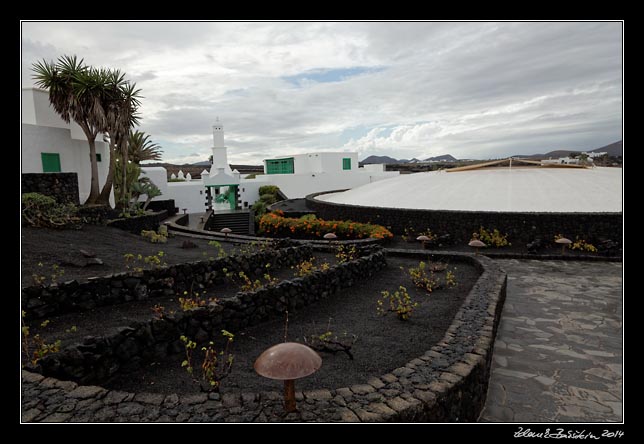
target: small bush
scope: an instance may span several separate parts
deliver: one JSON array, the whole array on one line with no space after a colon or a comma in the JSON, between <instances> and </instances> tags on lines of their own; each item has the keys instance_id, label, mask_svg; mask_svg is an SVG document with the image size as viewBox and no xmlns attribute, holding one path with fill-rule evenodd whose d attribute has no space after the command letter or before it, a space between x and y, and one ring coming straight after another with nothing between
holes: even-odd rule
<instances>
[{"instance_id":1,"label":"small bush","mask_svg":"<svg viewBox=\"0 0 644 444\"><path fill-rule=\"evenodd\" d=\"M229 349L234 339L234 335L226 330L221 330L222 334L226 341L225 345L222 350L216 351L214 341L209 341L207 346L200 347L203 354L203 358L200 365L201 369L201 380L194 377L194 373L193 352L197 346L196 342L191 340L185 336L181 336L180 339L184 344L185 350L185 358L180 365L193 377L193 381L200 383L203 382L205 386L205 390L219 392L221 385L221 381L230 374L234 360L234 355L229 353Z\"/></svg>"},{"instance_id":2,"label":"small bush","mask_svg":"<svg viewBox=\"0 0 644 444\"><path fill-rule=\"evenodd\" d=\"M399 286L399 289L393 293L386 290L381 292L382 298L377 300L377 313L383 316L390 312L396 313L398 318L402 320L408 320L414 309L418 306L418 302L413 302L405 286ZM386 302L388 302L389 308L384 307Z\"/></svg>"},{"instance_id":3,"label":"small bush","mask_svg":"<svg viewBox=\"0 0 644 444\"><path fill-rule=\"evenodd\" d=\"M149 241L149 242L154 243L166 243L167 241L167 231L165 235L163 233L159 232L158 233L152 230L142 230L141 232L141 236Z\"/></svg>"},{"instance_id":4,"label":"small bush","mask_svg":"<svg viewBox=\"0 0 644 444\"><path fill-rule=\"evenodd\" d=\"M77 206L70 204L59 204L52 197L37 193L26 193L22 195L22 215L26 222L31 226L38 227L61 228L76 228L80 226L81 220L77 215L78 210Z\"/></svg>"},{"instance_id":5,"label":"small bush","mask_svg":"<svg viewBox=\"0 0 644 444\"><path fill-rule=\"evenodd\" d=\"M278 186L272 185L267 185L259 187L258 193L259 191L260 196L263 195L268 194L277 196L280 190Z\"/></svg>"},{"instance_id":6,"label":"small bush","mask_svg":"<svg viewBox=\"0 0 644 444\"><path fill-rule=\"evenodd\" d=\"M304 260L298 264L290 268L295 269L295 275L299 277L303 277L311 274L316 271L320 270L325 271L329 269L330 265L326 262L321 263L319 267L315 264L315 257L312 257L308 260Z\"/></svg>"},{"instance_id":7,"label":"small bush","mask_svg":"<svg viewBox=\"0 0 644 444\"><path fill-rule=\"evenodd\" d=\"M480 240L488 246L492 246L498 248L506 246L511 246L507 239L507 234L502 235L497 228L490 232L481 226L478 233Z\"/></svg>"},{"instance_id":8,"label":"small bush","mask_svg":"<svg viewBox=\"0 0 644 444\"><path fill-rule=\"evenodd\" d=\"M583 239L576 237L576 239L571 245L570 243L570 248L573 250L585 251L594 253L598 251L596 247L592 244L589 243Z\"/></svg>"},{"instance_id":9,"label":"small bush","mask_svg":"<svg viewBox=\"0 0 644 444\"><path fill-rule=\"evenodd\" d=\"M438 282L434 275L434 273L426 263L420 260L418 267L409 268L408 272L411 279L415 286L426 291L430 293L438 287Z\"/></svg>"},{"instance_id":10,"label":"small bush","mask_svg":"<svg viewBox=\"0 0 644 444\"><path fill-rule=\"evenodd\" d=\"M261 195L260 196L260 201L265 203L266 205L270 205L276 202L277 202L277 198L275 195L271 194L263 194Z\"/></svg>"}]
</instances>

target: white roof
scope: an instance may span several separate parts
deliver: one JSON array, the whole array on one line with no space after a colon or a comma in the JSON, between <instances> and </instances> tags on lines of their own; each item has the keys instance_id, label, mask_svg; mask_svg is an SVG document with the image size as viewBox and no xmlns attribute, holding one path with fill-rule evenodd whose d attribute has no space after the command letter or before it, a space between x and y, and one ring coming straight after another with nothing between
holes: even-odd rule
<instances>
[{"instance_id":1,"label":"white roof","mask_svg":"<svg viewBox=\"0 0 644 444\"><path fill-rule=\"evenodd\" d=\"M519 167L510 168L505 167L456 172L437 171L402 175L368 184L340 193L321 195L317 199L338 203L367 206L395 208L479 211L524 212L622 212L622 168L592 168L586 169Z\"/></svg>"}]
</instances>

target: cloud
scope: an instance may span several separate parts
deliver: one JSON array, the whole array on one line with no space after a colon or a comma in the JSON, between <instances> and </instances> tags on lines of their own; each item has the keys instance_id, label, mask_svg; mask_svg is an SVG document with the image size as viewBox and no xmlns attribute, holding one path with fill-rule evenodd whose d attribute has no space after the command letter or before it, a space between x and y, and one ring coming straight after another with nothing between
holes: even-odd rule
<instances>
[{"instance_id":1,"label":"cloud","mask_svg":"<svg viewBox=\"0 0 644 444\"><path fill-rule=\"evenodd\" d=\"M29 66L39 58L53 59L63 54L76 54L94 65L120 67L143 91L141 128L164 147L164 160L190 159L210 153L212 123L217 115L224 121L230 162L259 164L263 158L309 151L359 151L362 156L373 154L420 158L449 153L457 157L492 157L562 148L578 149L598 147L622 138L622 24L617 22L491 23L271 23L207 23L26 22L22 24L22 85L31 85Z\"/></svg>"}]
</instances>

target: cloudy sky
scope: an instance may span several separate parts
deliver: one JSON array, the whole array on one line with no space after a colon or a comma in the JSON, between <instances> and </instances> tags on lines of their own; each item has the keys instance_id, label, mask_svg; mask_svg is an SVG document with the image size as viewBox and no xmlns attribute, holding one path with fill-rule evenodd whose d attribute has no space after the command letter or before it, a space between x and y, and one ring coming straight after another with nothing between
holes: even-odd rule
<instances>
[{"instance_id":1,"label":"cloudy sky","mask_svg":"<svg viewBox=\"0 0 644 444\"><path fill-rule=\"evenodd\" d=\"M622 139L622 23L549 23L475 22L453 23L355 23L307 22L196 23L22 22L22 85L32 87L30 64L39 59L55 60L63 54L78 55L91 65L120 68L143 90L142 129L164 148L164 161L179 163L207 160L212 142L211 127L217 115L223 121L230 163L258 164L267 157L316 151L358 151L360 159L372 154L404 158L423 158L449 153L458 158L489 158L562 149L591 149Z\"/></svg>"}]
</instances>

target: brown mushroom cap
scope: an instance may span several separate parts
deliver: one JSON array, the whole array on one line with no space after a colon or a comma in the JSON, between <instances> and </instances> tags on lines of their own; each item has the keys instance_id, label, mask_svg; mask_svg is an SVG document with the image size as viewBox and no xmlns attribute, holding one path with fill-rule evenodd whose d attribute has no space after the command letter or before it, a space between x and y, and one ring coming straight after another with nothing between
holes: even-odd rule
<instances>
[{"instance_id":1,"label":"brown mushroom cap","mask_svg":"<svg viewBox=\"0 0 644 444\"><path fill-rule=\"evenodd\" d=\"M429 237L424 235L421 235L416 238L417 241L429 241L430 239Z\"/></svg>"},{"instance_id":2,"label":"brown mushroom cap","mask_svg":"<svg viewBox=\"0 0 644 444\"><path fill-rule=\"evenodd\" d=\"M562 237L562 238L557 239L555 242L559 244L571 244L572 242L571 240Z\"/></svg>"},{"instance_id":3,"label":"brown mushroom cap","mask_svg":"<svg viewBox=\"0 0 644 444\"><path fill-rule=\"evenodd\" d=\"M486 244L485 244L481 241L477 239L474 239L470 241L468 245L472 247L486 247Z\"/></svg>"},{"instance_id":4,"label":"brown mushroom cap","mask_svg":"<svg viewBox=\"0 0 644 444\"><path fill-rule=\"evenodd\" d=\"M219 231L222 233L230 233L233 231L229 228L223 228Z\"/></svg>"},{"instance_id":5,"label":"brown mushroom cap","mask_svg":"<svg viewBox=\"0 0 644 444\"><path fill-rule=\"evenodd\" d=\"M321 357L313 350L305 345L299 343L287 342L275 345L264 351L257 359L254 364L255 371L262 376L272 379L281 380L293 380L307 376L315 372L320 368L322 361Z\"/></svg>"},{"instance_id":6,"label":"brown mushroom cap","mask_svg":"<svg viewBox=\"0 0 644 444\"><path fill-rule=\"evenodd\" d=\"M326 239L337 239L337 235L333 233L326 233L323 237Z\"/></svg>"}]
</instances>

